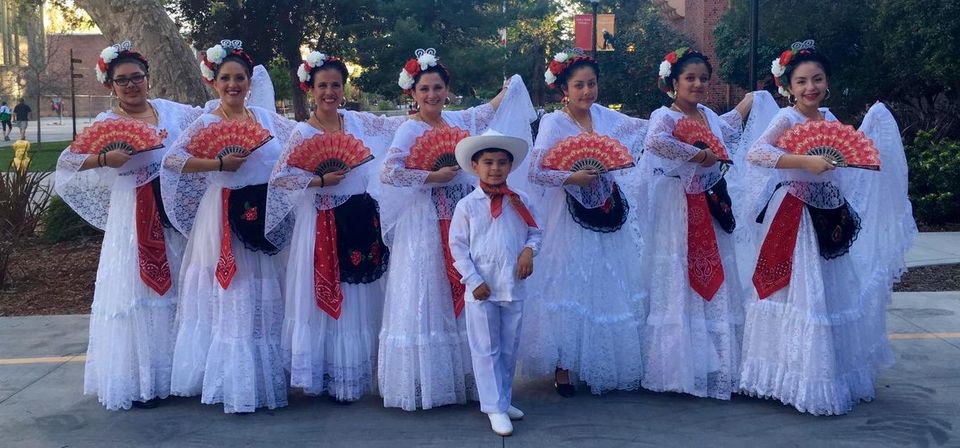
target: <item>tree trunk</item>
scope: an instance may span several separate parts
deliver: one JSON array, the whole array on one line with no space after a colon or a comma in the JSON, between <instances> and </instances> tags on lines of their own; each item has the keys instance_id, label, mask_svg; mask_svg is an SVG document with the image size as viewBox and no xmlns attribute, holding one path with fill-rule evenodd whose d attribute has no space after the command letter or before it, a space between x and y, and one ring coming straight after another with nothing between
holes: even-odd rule
<instances>
[{"instance_id":1,"label":"tree trunk","mask_svg":"<svg viewBox=\"0 0 960 448\"><path fill-rule=\"evenodd\" d=\"M114 43L129 39L133 44L135 49L146 57L150 63L151 96L190 104L201 105L211 97L210 92L202 80L197 59L194 52L179 33L179 29L158 0L75 0L76 5L84 9L108 39ZM91 66L96 61L83 61L86 66ZM94 76L92 71L83 75Z\"/></svg>"}]
</instances>

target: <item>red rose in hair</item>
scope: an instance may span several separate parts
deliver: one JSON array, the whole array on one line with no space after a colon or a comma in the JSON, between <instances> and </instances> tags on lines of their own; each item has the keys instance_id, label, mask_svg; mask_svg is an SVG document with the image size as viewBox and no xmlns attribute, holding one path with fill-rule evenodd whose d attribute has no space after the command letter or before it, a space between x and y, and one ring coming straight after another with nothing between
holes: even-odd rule
<instances>
[{"instance_id":1,"label":"red rose in hair","mask_svg":"<svg viewBox=\"0 0 960 448\"><path fill-rule=\"evenodd\" d=\"M677 60L677 56L675 51L673 51L668 54L665 59L671 64L675 64Z\"/></svg>"},{"instance_id":2,"label":"red rose in hair","mask_svg":"<svg viewBox=\"0 0 960 448\"><path fill-rule=\"evenodd\" d=\"M415 59L411 59L407 61L404 67L405 71L412 76L417 74L420 70L419 62Z\"/></svg>"},{"instance_id":3,"label":"red rose in hair","mask_svg":"<svg viewBox=\"0 0 960 448\"><path fill-rule=\"evenodd\" d=\"M556 61L557 60L552 60L549 65L548 67L551 72L555 74L553 75L558 75L562 72L564 68L564 64Z\"/></svg>"},{"instance_id":4,"label":"red rose in hair","mask_svg":"<svg viewBox=\"0 0 960 448\"><path fill-rule=\"evenodd\" d=\"M782 53L780 57L779 64L784 67L787 66L792 59L793 55L794 55L792 50L787 50Z\"/></svg>"}]
</instances>

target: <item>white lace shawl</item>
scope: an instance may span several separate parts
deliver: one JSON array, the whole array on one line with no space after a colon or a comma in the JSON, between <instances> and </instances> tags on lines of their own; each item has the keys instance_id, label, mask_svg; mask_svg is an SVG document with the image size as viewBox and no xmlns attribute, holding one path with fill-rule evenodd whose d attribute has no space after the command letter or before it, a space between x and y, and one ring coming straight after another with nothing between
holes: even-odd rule
<instances>
[{"instance_id":1,"label":"white lace shawl","mask_svg":"<svg viewBox=\"0 0 960 448\"><path fill-rule=\"evenodd\" d=\"M380 195L380 182L378 175L385 159L386 149L400 125L407 120L407 116L388 117L369 113L341 110L344 120L344 131L362 141L373 153L374 159L349 172L342 182L335 186L327 187L307 187L315 175L287 164L288 159L292 151L304 141L324 132L305 122L297 124L280 157L271 175L267 195L266 236L276 247L282 247L288 240L290 236L284 229L292 229L292 226L281 225L298 203L304 199L304 195L313 194L315 204L318 210L328 210L343 204L350 196L367 192L377 200Z\"/></svg>"},{"instance_id":2,"label":"white lace shawl","mask_svg":"<svg viewBox=\"0 0 960 448\"><path fill-rule=\"evenodd\" d=\"M187 173L182 172L184 166L191 157L186 148L191 138L204 127L221 120L219 116L206 113L197 118L179 137L165 157L160 175L162 196L166 212L172 224L183 234L189 234L196 216L200 201L209 186L214 184L218 187L235 189L250 185L263 184L267 183L271 172L295 126L296 122L287 119L269 110L254 106L249 108L260 125L270 132L274 138L251 154L237 172L209 172Z\"/></svg>"},{"instance_id":3,"label":"white lace shawl","mask_svg":"<svg viewBox=\"0 0 960 448\"><path fill-rule=\"evenodd\" d=\"M667 107L661 107L651 115L644 145L645 149L640 170L644 176L662 175L679 177L687 193L700 193L712 187L722 176L719 163L709 167L702 167L698 164L688 161L701 150L672 136L677 122L684 117L684 113L675 111ZM711 130L724 144L728 148L736 146L740 137L743 120L736 108L721 116L705 106L698 103L698 108L704 115Z\"/></svg>"},{"instance_id":4,"label":"white lace shawl","mask_svg":"<svg viewBox=\"0 0 960 448\"><path fill-rule=\"evenodd\" d=\"M430 200L432 188L442 186L453 197L462 197L477 184L477 179L473 174L462 171L452 180L445 184L426 184L428 171L405 168L405 163L412 145L419 136L432 128L422 121L409 120L399 127L390 146L380 174L383 200L380 201L381 225L385 242L392 245L392 231L407 206L415 201ZM490 128L503 134L521 138L528 142L532 141L530 124L536 119L536 113L532 106L527 90L519 75L513 75L503 99L496 110L488 103L461 111L443 111L442 117L448 125L464 129L472 135L478 135ZM512 173L510 178L511 188L523 189L513 181L523 176L524 164ZM456 204L452 202L447 209L438 211L438 218L451 219Z\"/></svg>"},{"instance_id":5,"label":"white lace shawl","mask_svg":"<svg viewBox=\"0 0 960 448\"><path fill-rule=\"evenodd\" d=\"M595 183L587 187L563 184L572 173L568 171L549 170L543 168L542 161L547 151L563 139L580 134L581 130L573 120L564 111L557 111L544 115L541 119L537 138L532 153L529 171L529 182L545 188L563 188L585 207L594 208L601 206L611 194L614 181L618 183L630 182L632 169L626 169L601 175ZM617 140L628 148L636 161L642 152L644 138L647 132L648 120L630 117L594 103L590 110L594 132Z\"/></svg>"},{"instance_id":6,"label":"white lace shawl","mask_svg":"<svg viewBox=\"0 0 960 448\"><path fill-rule=\"evenodd\" d=\"M185 128L199 116L201 112L199 108L162 99L152 99L148 102L153 106L157 113L159 121L157 128L167 131L163 148L133 156L122 168L101 167L80 171L81 166L89 155L71 153L70 146L63 150L59 157L56 169L54 186L58 195L85 220L94 227L104 230L106 225L112 191L119 177L135 176L137 187L153 180L159 174L162 159ZM95 121L124 118L108 110L97 115Z\"/></svg>"}]
</instances>

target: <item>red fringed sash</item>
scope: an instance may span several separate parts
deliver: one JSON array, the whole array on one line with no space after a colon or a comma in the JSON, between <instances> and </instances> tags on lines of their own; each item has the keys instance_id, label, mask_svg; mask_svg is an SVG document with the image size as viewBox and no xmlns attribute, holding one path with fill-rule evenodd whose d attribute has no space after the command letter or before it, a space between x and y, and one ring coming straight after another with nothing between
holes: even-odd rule
<instances>
[{"instance_id":1,"label":"red fringed sash","mask_svg":"<svg viewBox=\"0 0 960 448\"><path fill-rule=\"evenodd\" d=\"M314 251L314 284L315 300L318 307L334 319L339 319L342 309L343 296L340 281L340 271L337 244L337 233L334 209L317 211Z\"/></svg>"},{"instance_id":2,"label":"red fringed sash","mask_svg":"<svg viewBox=\"0 0 960 448\"><path fill-rule=\"evenodd\" d=\"M227 290L237 270L236 263L232 250L232 235L228 216L229 206L229 201L231 190L224 188L222 191L222 226L220 252L216 268L216 277L222 288Z\"/></svg>"},{"instance_id":3,"label":"red fringed sash","mask_svg":"<svg viewBox=\"0 0 960 448\"><path fill-rule=\"evenodd\" d=\"M152 185L149 183L136 188L136 204L135 213L138 251L139 274L144 283L160 295L164 295L172 285L172 279L166 252L164 233L155 196Z\"/></svg>"},{"instance_id":4,"label":"red fringed sash","mask_svg":"<svg viewBox=\"0 0 960 448\"><path fill-rule=\"evenodd\" d=\"M464 295L466 288L461 282L461 276L453 264L454 260L449 247L449 232L451 223L451 219L439 219L439 228L445 264L445 270L451 289L455 316L459 317L463 310L464 306Z\"/></svg>"},{"instance_id":5,"label":"red fringed sash","mask_svg":"<svg viewBox=\"0 0 960 448\"><path fill-rule=\"evenodd\" d=\"M686 194L687 209L688 239L687 257L688 267L688 278L692 289L702 296L705 300L710 301L722 285L725 277L712 218L703 192L695 194Z\"/></svg>"},{"instance_id":6,"label":"red fringed sash","mask_svg":"<svg viewBox=\"0 0 960 448\"><path fill-rule=\"evenodd\" d=\"M792 274L793 256L803 209L803 201L788 193L781 204L773 220L761 247L755 271L752 279L761 300L766 298L788 285Z\"/></svg>"}]
</instances>

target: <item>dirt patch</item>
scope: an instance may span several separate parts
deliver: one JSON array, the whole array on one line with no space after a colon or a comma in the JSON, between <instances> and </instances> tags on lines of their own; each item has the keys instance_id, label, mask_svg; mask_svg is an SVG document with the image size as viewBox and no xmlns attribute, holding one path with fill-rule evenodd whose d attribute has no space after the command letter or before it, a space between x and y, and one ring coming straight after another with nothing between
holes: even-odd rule
<instances>
[{"instance_id":1,"label":"dirt patch","mask_svg":"<svg viewBox=\"0 0 960 448\"><path fill-rule=\"evenodd\" d=\"M899 284L895 285L894 290L900 292L948 291L960 291L960 264L948 264L944 265L938 265L910 268L908 272L903 275Z\"/></svg>"},{"instance_id":2,"label":"dirt patch","mask_svg":"<svg viewBox=\"0 0 960 448\"><path fill-rule=\"evenodd\" d=\"M25 247L14 256L11 269L12 285L8 291L0 291L0 316L71 314L82 314L89 313L92 300L101 243L101 237L93 237L77 241L52 244L43 243L37 240L28 241Z\"/></svg>"}]
</instances>

